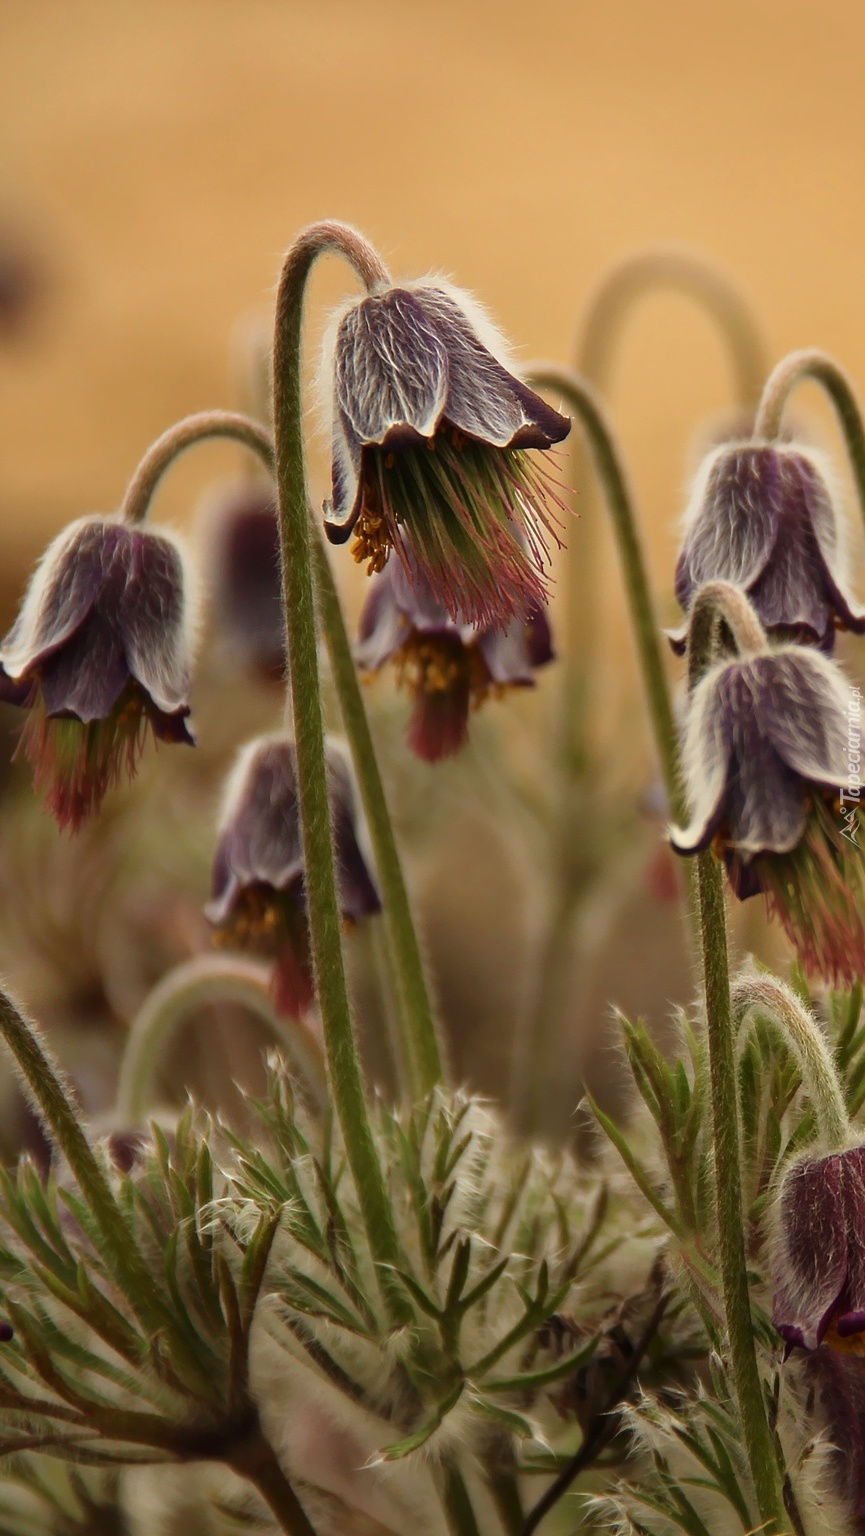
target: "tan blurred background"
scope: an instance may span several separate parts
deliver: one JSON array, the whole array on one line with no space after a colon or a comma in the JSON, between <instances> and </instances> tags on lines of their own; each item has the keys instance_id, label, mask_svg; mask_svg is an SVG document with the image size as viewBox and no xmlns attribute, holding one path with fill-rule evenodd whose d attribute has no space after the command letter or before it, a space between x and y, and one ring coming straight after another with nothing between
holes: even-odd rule
<instances>
[{"instance_id":1,"label":"tan blurred background","mask_svg":"<svg viewBox=\"0 0 865 1536\"><path fill-rule=\"evenodd\" d=\"M607 264L646 242L677 241L718 259L755 302L772 359L794 346L823 345L865 380L865 326L862 322L865 7L848 0L548 0L541 6L506 0L119 0L0 0L0 230L31 252L41 287L29 318L0 344L0 600L7 618L27 567L48 535L74 514L114 508L147 441L182 413L237 402L229 365L229 340L239 314L271 302L283 250L303 222L332 215L358 223L400 275L440 269L481 294L524 356L567 357L586 297ZM665 293L636 311L614 371L610 398L648 525L658 598L668 613L676 525L694 433L732 398L727 353L706 318L684 300ZM644 911L625 919L629 964L614 944L606 970L624 991L634 978L665 1006L674 990L663 948ZM211 447L173 473L158 514L186 520L201 488L237 460L230 448ZM621 699L630 697L633 673L621 599L611 596L608 627ZM351 280L333 262L313 279L312 332ZM508 877L494 875L500 903L519 897L520 871L512 854ZM322 440L312 456L316 493L327 489ZM513 982L500 964L501 1007L513 1006ZM595 1017L610 993L605 974L590 1005ZM456 944L462 918L449 915Z\"/></svg>"},{"instance_id":2,"label":"tan blurred background","mask_svg":"<svg viewBox=\"0 0 865 1536\"><path fill-rule=\"evenodd\" d=\"M702 249L726 263L758 305L772 353L810 342L838 352L856 377L865 374L865 329L860 322L865 214L863 191L865 10L851 0L549 0L542 6L480 0L126 0L4 0L0 8L0 216L30 238L52 283L41 323L0 357L0 484L7 558L31 553L62 518L86 508L111 508L146 441L179 413L229 401L226 341L239 312L270 299L283 249L300 223L327 214L353 220L378 243L398 273L442 268L481 293L524 354L565 355L586 294L605 264L642 242L672 238ZM628 336L613 397L631 465L658 532L658 557L672 551L660 529L677 504L687 440L701 414L723 406L730 386L723 351L707 322L683 302L663 296L641 310ZM341 293L346 279L332 272L318 284L322 296ZM213 473L200 457L188 484ZM170 497L180 510L188 496L185 484Z\"/></svg>"}]
</instances>

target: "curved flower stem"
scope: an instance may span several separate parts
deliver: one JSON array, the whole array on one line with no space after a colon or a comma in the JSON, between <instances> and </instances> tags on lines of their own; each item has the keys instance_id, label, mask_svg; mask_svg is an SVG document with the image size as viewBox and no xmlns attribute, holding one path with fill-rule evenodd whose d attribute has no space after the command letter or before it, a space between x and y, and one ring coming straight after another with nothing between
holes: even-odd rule
<instances>
[{"instance_id":1,"label":"curved flower stem","mask_svg":"<svg viewBox=\"0 0 865 1536\"><path fill-rule=\"evenodd\" d=\"M443 1079L442 1056L418 939L357 673L327 553L318 534L313 551L321 621L344 726L349 743L373 845L377 872L381 883L390 965L396 988L396 1011L409 1087L414 1098L421 1098Z\"/></svg>"},{"instance_id":2,"label":"curved flower stem","mask_svg":"<svg viewBox=\"0 0 865 1536\"><path fill-rule=\"evenodd\" d=\"M312 548L324 636L374 848L377 870L382 884L391 963L408 1078L413 1093L419 1098L443 1078L441 1051L406 886L340 604L320 535ZM195 444L214 438L234 438L255 453L271 475L275 469L274 446L270 431L245 416L217 409L185 418L166 431L147 451L128 487L121 512L124 522L143 523L160 479L178 455ZM366 263L372 282L387 280L385 269ZM363 242L351 231L357 245L358 261L363 259Z\"/></svg>"},{"instance_id":3,"label":"curved flower stem","mask_svg":"<svg viewBox=\"0 0 865 1536\"><path fill-rule=\"evenodd\" d=\"M393 1308L397 1297L386 1281L391 1267L398 1262L399 1248L392 1209L372 1132L358 1058L346 982L326 774L313 567L313 539L308 507L302 424L301 361L303 299L307 280L315 259L326 250L343 254L369 289L387 281L387 272L373 252L356 232L343 225L329 222L311 226L299 235L286 256L278 288L274 350L274 413L280 534L289 677L296 747L307 904L314 975L325 1040L331 1088L373 1258L381 1267L384 1288Z\"/></svg>"},{"instance_id":4,"label":"curved flower stem","mask_svg":"<svg viewBox=\"0 0 865 1536\"><path fill-rule=\"evenodd\" d=\"M236 440L260 456L272 472L274 460L273 443L267 430L243 415L223 410L212 410L188 416L166 430L149 448L140 462L127 488L120 510L120 520L128 524L140 524L147 516L151 501L161 477L179 455L190 447L206 439L223 438Z\"/></svg>"},{"instance_id":5,"label":"curved flower stem","mask_svg":"<svg viewBox=\"0 0 865 1536\"><path fill-rule=\"evenodd\" d=\"M733 1044L725 901L720 865L710 850L698 855L698 891L704 990L710 1067L719 1253L730 1354L745 1448L761 1516L769 1531L783 1531L785 1524L781 1474L767 1414L754 1344L744 1242L739 1151L738 1099ZM748 601L726 583L715 582L699 590L692 607L689 634L689 687L692 691L716 658L717 635L722 620L737 639L738 603Z\"/></svg>"},{"instance_id":6,"label":"curved flower stem","mask_svg":"<svg viewBox=\"0 0 865 1536\"><path fill-rule=\"evenodd\" d=\"M684 809L679 757L679 741L635 508L611 425L593 387L568 368L551 362L534 362L527 367L527 380L535 387L557 393L577 415L594 462L616 538L654 740L669 804L677 807L676 816ZM561 992L563 964L580 890L580 867L569 854L576 832L578 763L575 756L568 755L562 780L563 803L556 821L557 849L560 839L564 856L557 857L558 885L539 967L539 984L530 1019L517 1038L514 1053L513 1086L514 1111L523 1131L534 1131L540 1127L548 1052L546 1045L554 1020L556 1001ZM572 694L566 679L565 715L585 708L585 703Z\"/></svg>"},{"instance_id":7,"label":"curved flower stem","mask_svg":"<svg viewBox=\"0 0 865 1536\"><path fill-rule=\"evenodd\" d=\"M745 654L762 649L767 645L767 636L758 615L746 595L730 583L719 580L706 583L699 588L690 611L687 641L689 664L689 691L693 689L704 673L722 655L721 638L725 628L738 654Z\"/></svg>"},{"instance_id":8,"label":"curved flower stem","mask_svg":"<svg viewBox=\"0 0 865 1536\"><path fill-rule=\"evenodd\" d=\"M326 1090L324 1062L316 1039L300 1022L280 1017L273 1008L267 967L233 956L201 956L172 969L149 994L131 1026L122 1061L117 1096L118 1114L125 1120L138 1123L151 1103L158 1064L177 1029L189 1016L213 1003L240 1005L266 1024L295 1061L300 1063L305 1080L318 1104L323 1104Z\"/></svg>"},{"instance_id":9,"label":"curved flower stem","mask_svg":"<svg viewBox=\"0 0 865 1536\"><path fill-rule=\"evenodd\" d=\"M744 410L756 407L766 369L764 348L751 305L725 272L699 253L671 245L657 245L634 252L607 270L587 303L574 354L576 372L603 395L607 392L613 359L619 345L621 333L635 306L645 297L660 290L669 290L691 299L710 316L725 341L732 366L735 397ZM580 489L581 524L579 537L571 539L565 555L563 581L566 631L563 662L565 703L560 726L563 764L573 771L586 761L590 698L589 679L593 676L598 633L597 594L598 563L597 530L591 515L595 491L583 472L578 448L574 470Z\"/></svg>"},{"instance_id":10,"label":"curved flower stem","mask_svg":"<svg viewBox=\"0 0 865 1536\"><path fill-rule=\"evenodd\" d=\"M756 407L765 373L764 347L750 304L724 271L701 254L675 245L658 245L634 252L606 272L588 303L575 354L579 370L601 389L606 387L611 357L624 324L635 304L647 293L666 288L689 296L711 316L727 343L734 375L736 397L744 407Z\"/></svg>"},{"instance_id":11,"label":"curved flower stem","mask_svg":"<svg viewBox=\"0 0 865 1536\"><path fill-rule=\"evenodd\" d=\"M554 363L532 363L526 373L531 385L557 392L578 415L591 451L615 532L648 706L661 770L670 806L678 816L684 805L680 773L678 733L662 656L660 634L653 608L636 513L611 425L594 388L570 369Z\"/></svg>"},{"instance_id":12,"label":"curved flower stem","mask_svg":"<svg viewBox=\"0 0 865 1536\"><path fill-rule=\"evenodd\" d=\"M755 423L755 437L772 440L780 435L785 407L794 388L807 379L820 384L832 400L843 431L856 483L862 514L865 519L865 435L861 413L853 386L843 369L828 355L818 349L806 349L789 354L777 365L765 384Z\"/></svg>"},{"instance_id":13,"label":"curved flower stem","mask_svg":"<svg viewBox=\"0 0 865 1536\"><path fill-rule=\"evenodd\" d=\"M758 1009L779 1033L798 1064L805 1089L812 1103L821 1140L827 1150L840 1150L849 1146L850 1124L843 1092L831 1051L817 1021L803 1005L791 988L776 978L768 975L743 978L733 986L731 998L735 1030L740 1029L747 1015Z\"/></svg>"},{"instance_id":14,"label":"curved flower stem","mask_svg":"<svg viewBox=\"0 0 865 1536\"><path fill-rule=\"evenodd\" d=\"M140 1322L150 1333L160 1331L172 1322L163 1304L148 1267L138 1249L107 1178L95 1156L62 1081L61 1071L32 1021L28 1021L6 993L0 991L0 1032L15 1060L29 1096L51 1139L56 1143L65 1158L100 1231L119 1284Z\"/></svg>"}]
</instances>

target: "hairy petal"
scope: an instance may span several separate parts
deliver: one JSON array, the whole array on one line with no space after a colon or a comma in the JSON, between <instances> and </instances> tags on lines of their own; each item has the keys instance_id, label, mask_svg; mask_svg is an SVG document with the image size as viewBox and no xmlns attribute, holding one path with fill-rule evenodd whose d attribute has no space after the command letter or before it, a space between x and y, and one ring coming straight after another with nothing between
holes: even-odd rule
<instances>
[{"instance_id":1,"label":"hairy petal","mask_svg":"<svg viewBox=\"0 0 865 1536\"><path fill-rule=\"evenodd\" d=\"M546 448L564 438L570 429L570 423L511 373L483 344L458 297L440 288L430 286L414 290L431 322L435 325L448 359L448 390L444 413L448 421L465 433L493 446Z\"/></svg>"},{"instance_id":2,"label":"hairy petal","mask_svg":"<svg viewBox=\"0 0 865 1536\"><path fill-rule=\"evenodd\" d=\"M686 610L697 588L707 580L726 579L746 589L765 626L794 633L832 650L836 619L851 629L862 630L865 618L844 591L840 569L840 531L838 515L821 456L786 444L748 444L720 447L707 458L697 478L686 513L684 541L676 571L676 596ZM681 651L684 637L681 630L670 635L675 650Z\"/></svg>"},{"instance_id":3,"label":"hairy petal","mask_svg":"<svg viewBox=\"0 0 865 1536\"><path fill-rule=\"evenodd\" d=\"M157 707L167 713L183 708L188 697L191 673L190 631L192 627L189 586L181 553L174 541L164 536L135 530L131 535L126 554L126 578L120 595L118 617L130 673L145 689Z\"/></svg>"},{"instance_id":4,"label":"hairy petal","mask_svg":"<svg viewBox=\"0 0 865 1536\"><path fill-rule=\"evenodd\" d=\"M731 726L718 683L726 670L726 664L721 664L706 675L695 690L690 702L682 757L686 791L691 817L686 827L671 829L671 842L679 853L691 853L704 850L714 837L724 813L723 803L726 790L733 744Z\"/></svg>"},{"instance_id":5,"label":"hairy petal","mask_svg":"<svg viewBox=\"0 0 865 1536\"><path fill-rule=\"evenodd\" d=\"M448 361L446 351L419 295L403 288L392 288L384 293L368 296L349 309L340 323L335 343L335 390L337 407L358 444L384 444L394 429L409 428L419 437L428 438L435 432L443 412L448 386Z\"/></svg>"},{"instance_id":6,"label":"hairy petal","mask_svg":"<svg viewBox=\"0 0 865 1536\"><path fill-rule=\"evenodd\" d=\"M812 648L787 646L769 655L753 658L744 664L751 678L755 701L755 711L778 754L789 767L813 783L831 787L847 782L851 730L858 740L857 716L848 714L851 697L850 688L838 666Z\"/></svg>"},{"instance_id":7,"label":"hairy petal","mask_svg":"<svg viewBox=\"0 0 865 1536\"><path fill-rule=\"evenodd\" d=\"M782 517L782 500L777 450L751 445L731 447L723 445L706 458L697 477L685 515L685 537L676 572L675 591L682 608L688 609L695 590L707 581L721 578L746 589L762 573L775 545Z\"/></svg>"},{"instance_id":8,"label":"hairy petal","mask_svg":"<svg viewBox=\"0 0 865 1536\"><path fill-rule=\"evenodd\" d=\"M70 525L48 547L34 574L17 620L0 647L0 662L9 677L17 680L26 671L38 665L59 648L80 628L92 610L102 583L105 563L116 541L117 527L103 518L84 518Z\"/></svg>"},{"instance_id":9,"label":"hairy petal","mask_svg":"<svg viewBox=\"0 0 865 1536\"><path fill-rule=\"evenodd\" d=\"M487 632L478 639L478 648L484 660L492 682L501 685L534 686L533 668L539 664L533 660L530 647L531 623L521 619L515 621L504 630Z\"/></svg>"},{"instance_id":10,"label":"hairy petal","mask_svg":"<svg viewBox=\"0 0 865 1536\"><path fill-rule=\"evenodd\" d=\"M775 1277L772 1320L789 1342L813 1350L821 1343L843 1296L848 1310L865 1307L865 1148L858 1148L795 1166L785 1177L776 1214Z\"/></svg>"}]
</instances>

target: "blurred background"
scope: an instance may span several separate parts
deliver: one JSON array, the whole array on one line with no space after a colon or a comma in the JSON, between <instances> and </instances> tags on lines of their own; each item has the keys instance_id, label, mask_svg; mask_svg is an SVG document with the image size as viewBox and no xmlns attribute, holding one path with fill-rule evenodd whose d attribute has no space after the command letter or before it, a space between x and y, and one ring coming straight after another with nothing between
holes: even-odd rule
<instances>
[{"instance_id":1,"label":"blurred background","mask_svg":"<svg viewBox=\"0 0 865 1536\"><path fill-rule=\"evenodd\" d=\"M647 243L676 241L724 266L755 306L770 362L795 346L822 345L860 381L865 377L865 328L859 323L865 230L863 186L865 9L849 0L549 0L539 8L502 0L142 0L120 7L112 0L7 0L0 8L0 618L10 620L28 570L45 541L73 516L114 509L145 445L178 416L213 405L238 406L237 318L271 303L282 252L304 222L331 215L360 225L399 275L444 271L483 298L524 357L569 358L577 324L606 267ZM114 806L101 830L70 845L17 794L0 830L7 921L0 959L33 1006L75 1035L72 1063L86 1099L104 1107L123 1030L150 981L208 940L196 914L207 885L207 837L222 768L246 730L269 723L276 705L264 688L256 699L206 655L196 704L203 766L174 775L162 752L154 779ZM515 1038L531 1019L548 905L549 816L542 742L556 730L556 678L551 668L534 695L496 712L463 762L434 771L405 761L402 706L382 682L371 696L458 1070L496 1094L512 1081ZM639 814L654 775L614 560L607 548L597 577L601 754L584 805L606 804L610 855L595 853L580 929L572 935L549 1075L559 1097L547 1124L566 1128L584 1073L614 1094L609 1000L663 1021L694 988L667 874L657 866L658 827ZM669 620L676 530L696 438L733 403L730 357L712 324L688 299L663 291L634 310L610 370L609 400L646 524L659 611ZM168 479L156 516L190 527L203 492L239 467L237 451L218 445L190 456ZM311 286L310 374L326 309L352 287L337 263L323 263ZM327 493L326 440L310 413L314 497ZM797 407L814 435L837 443L830 419L804 389ZM365 1014L373 1070L388 1077L377 1042L375 986ZM359 582L343 561L337 574L356 612ZM113 914L107 937L81 895ZM46 956L44 902L58 907ZM190 806L201 815L200 836L189 830ZM121 862L127 906L115 900Z\"/></svg>"}]
</instances>

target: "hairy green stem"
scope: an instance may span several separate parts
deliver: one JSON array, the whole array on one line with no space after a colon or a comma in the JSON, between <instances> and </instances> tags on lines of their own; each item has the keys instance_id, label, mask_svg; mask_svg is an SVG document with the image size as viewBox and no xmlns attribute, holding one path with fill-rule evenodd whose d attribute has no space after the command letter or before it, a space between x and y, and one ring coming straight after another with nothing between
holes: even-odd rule
<instances>
[{"instance_id":1,"label":"hairy green stem","mask_svg":"<svg viewBox=\"0 0 865 1536\"><path fill-rule=\"evenodd\" d=\"M506 1536L521 1536L524 1521L524 1517L517 1473L513 1458L507 1458L507 1451L503 1446L499 1452L499 1462L487 1471L487 1482Z\"/></svg>"},{"instance_id":2,"label":"hairy green stem","mask_svg":"<svg viewBox=\"0 0 865 1536\"><path fill-rule=\"evenodd\" d=\"M537 362L529 365L526 378L533 386L558 394L576 414L592 457L615 534L655 744L668 801L676 818L685 809L681 782L678 734L649 585L636 511L612 428L595 390L571 370L555 363ZM550 1039L555 1027L555 1002L561 989L565 957L580 893L579 870L571 851L575 841L584 847L587 839L578 821L583 803L574 760L562 777L563 800L556 823L558 887L539 969L539 985L530 1016L515 1042L512 1092L516 1119L522 1131L535 1132L541 1129ZM574 698L565 697L565 714L581 706Z\"/></svg>"},{"instance_id":3,"label":"hairy green stem","mask_svg":"<svg viewBox=\"0 0 865 1536\"><path fill-rule=\"evenodd\" d=\"M722 270L700 253L672 245L658 245L634 252L605 272L587 305L575 354L579 371L604 391L607 386L610 364L620 332L633 307L646 293L666 288L690 297L711 315L727 344L734 375L734 391L742 407L756 407L765 375L764 347L752 309L741 291Z\"/></svg>"},{"instance_id":4,"label":"hairy green stem","mask_svg":"<svg viewBox=\"0 0 865 1536\"><path fill-rule=\"evenodd\" d=\"M316 537L313 552L322 626L369 828L383 892L390 961L408 1080L413 1095L421 1096L443 1079L441 1050L411 908L364 705L339 600L321 536ZM126 522L139 523L146 518L151 500L161 478L176 457L195 443L221 436L236 439L258 456L267 472L275 472L274 447L270 432L245 416L225 411L208 411L185 418L164 433L146 453L127 490L121 515Z\"/></svg>"},{"instance_id":5,"label":"hairy green stem","mask_svg":"<svg viewBox=\"0 0 865 1536\"><path fill-rule=\"evenodd\" d=\"M346 225L328 222L311 226L299 235L285 258L278 289L274 349L274 417L283 587L290 688L296 748L307 905L314 975L325 1040L331 1088L373 1258L381 1266L385 1292L394 1306L394 1295L385 1278L400 1256L393 1214L370 1123L347 990L336 879L334 846L328 802L323 718L317 644L318 633L313 562L314 545L308 506L303 435L301 360L303 301L308 276L317 257L327 250L343 254L369 289L386 283L389 275L367 243Z\"/></svg>"},{"instance_id":6,"label":"hairy green stem","mask_svg":"<svg viewBox=\"0 0 865 1536\"><path fill-rule=\"evenodd\" d=\"M480 1529L463 1476L455 1460L451 1459L445 1463L442 1469L443 1488L442 1497L451 1536L480 1536Z\"/></svg>"},{"instance_id":7,"label":"hairy green stem","mask_svg":"<svg viewBox=\"0 0 865 1536\"><path fill-rule=\"evenodd\" d=\"M798 1064L804 1087L812 1103L821 1140L826 1150L844 1150L850 1142L850 1124L843 1091L830 1047L817 1021L788 986L777 978L767 975L742 978L732 988L732 1009L735 1028L739 1030L749 1014L758 1011L780 1035Z\"/></svg>"},{"instance_id":8,"label":"hairy green stem","mask_svg":"<svg viewBox=\"0 0 865 1536\"><path fill-rule=\"evenodd\" d=\"M719 1254L730 1355L746 1454L761 1516L769 1532L783 1531L786 1525L779 1463L768 1419L756 1354L746 1267L740 1173L738 1098L734 1052L725 903L722 870L711 850L698 855L698 890L703 978L710 1070ZM689 687L692 691L716 658L717 635L722 621L737 641L743 629L745 598L726 583L717 582L700 589L692 607L689 632Z\"/></svg>"},{"instance_id":9,"label":"hairy green stem","mask_svg":"<svg viewBox=\"0 0 865 1536\"><path fill-rule=\"evenodd\" d=\"M421 1098L443 1079L442 1054L415 925L357 673L327 554L320 536L315 542L314 556L321 622L344 727L348 738L372 842L381 886L390 965L396 988L397 1020L410 1090L414 1098Z\"/></svg>"},{"instance_id":10,"label":"hairy green stem","mask_svg":"<svg viewBox=\"0 0 865 1536\"><path fill-rule=\"evenodd\" d=\"M857 488L861 512L865 519L865 435L861 412L853 386L843 369L829 356L818 349L804 349L790 354L777 365L765 384L755 424L755 437L772 440L780 435L785 407L794 388L803 381L810 380L821 385L829 396L838 416L845 439Z\"/></svg>"},{"instance_id":11,"label":"hairy green stem","mask_svg":"<svg viewBox=\"0 0 865 1536\"><path fill-rule=\"evenodd\" d=\"M689 613L688 630L689 685L691 691L710 666L724 655L722 640L726 635L733 644L736 653L741 655L761 650L768 645L766 633L756 612L745 594L729 582L719 580L706 583L699 588Z\"/></svg>"},{"instance_id":12,"label":"hairy green stem","mask_svg":"<svg viewBox=\"0 0 865 1536\"><path fill-rule=\"evenodd\" d=\"M684 806L680 772L678 733L662 653L660 634L652 601L636 512L613 431L600 400L592 386L569 369L553 363L533 363L527 373L531 385L557 392L578 415L592 454L615 533L657 753L672 815L679 816Z\"/></svg>"},{"instance_id":13,"label":"hairy green stem","mask_svg":"<svg viewBox=\"0 0 865 1536\"><path fill-rule=\"evenodd\" d=\"M238 441L262 458L269 469L273 469L273 445L268 431L242 414L221 410L212 410L188 416L167 429L149 448L140 462L127 488L120 511L120 520L128 524L139 524L146 519L152 498L163 475L180 453L204 440L222 438Z\"/></svg>"},{"instance_id":14,"label":"hairy green stem","mask_svg":"<svg viewBox=\"0 0 865 1536\"><path fill-rule=\"evenodd\" d=\"M268 967L233 955L199 956L172 969L150 993L132 1023L123 1056L117 1094L117 1112L124 1121L138 1123L151 1105L158 1066L178 1028L193 1014L213 1004L239 1005L262 1021L301 1069L303 1077L316 1102L323 1105L325 1096L325 1067L317 1040L301 1022L281 1017L275 1011L269 988Z\"/></svg>"},{"instance_id":15,"label":"hairy green stem","mask_svg":"<svg viewBox=\"0 0 865 1536\"><path fill-rule=\"evenodd\" d=\"M316 1536L315 1530L298 1499L269 1442L260 1432L243 1443L242 1451L229 1458L228 1463L237 1474L253 1484L275 1517L281 1530L289 1536Z\"/></svg>"},{"instance_id":16,"label":"hairy green stem","mask_svg":"<svg viewBox=\"0 0 865 1536\"><path fill-rule=\"evenodd\" d=\"M152 1277L113 1194L108 1178L96 1158L71 1100L64 1087L60 1069L32 1021L28 1021L6 993L0 991L0 1032L15 1060L31 1100L49 1134L62 1152L100 1231L119 1284L141 1324L153 1334L164 1328L170 1319Z\"/></svg>"},{"instance_id":17,"label":"hairy green stem","mask_svg":"<svg viewBox=\"0 0 865 1536\"><path fill-rule=\"evenodd\" d=\"M635 306L647 295L666 289L691 299L708 313L725 341L732 366L734 394L743 410L755 409L766 370L763 344L751 305L725 272L699 253L669 244L640 249L610 267L588 299L574 355L577 374L606 396L613 362L623 329ZM565 703L560 722L562 760L566 770L579 772L589 753L588 726L591 716L591 679L597 675L596 659L603 628L598 611L598 531L593 515L596 491L584 469L584 457L578 444L574 446L573 473L580 492L581 523L579 537L571 540L565 555L563 575L565 629L563 690Z\"/></svg>"}]
</instances>

